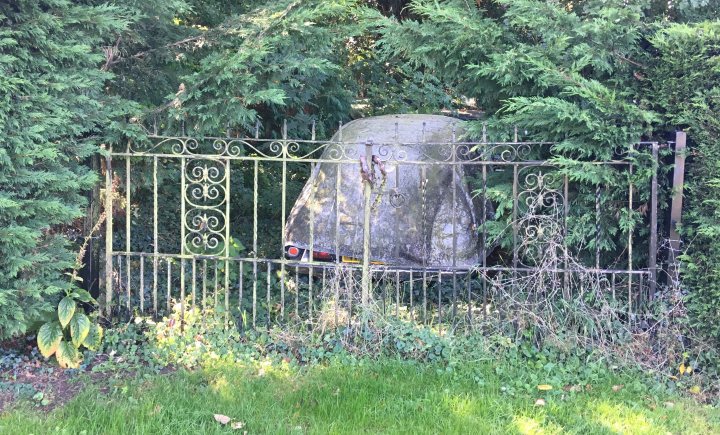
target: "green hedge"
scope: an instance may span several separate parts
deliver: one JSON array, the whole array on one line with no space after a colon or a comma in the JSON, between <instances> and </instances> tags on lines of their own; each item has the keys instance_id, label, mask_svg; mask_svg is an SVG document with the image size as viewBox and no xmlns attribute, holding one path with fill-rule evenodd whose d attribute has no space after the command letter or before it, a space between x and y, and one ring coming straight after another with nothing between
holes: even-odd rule
<instances>
[{"instance_id":1,"label":"green hedge","mask_svg":"<svg viewBox=\"0 0 720 435\"><path fill-rule=\"evenodd\" d=\"M74 262L74 255L59 225L70 223L83 215L85 202L82 193L94 185L97 177L83 164L97 149L98 127L107 124L109 110L103 102L103 83L112 76L100 69L105 59L101 49L104 38L110 38L127 23L117 17L115 7L105 6L92 7L76 5L62 0L0 2L0 339L23 333L57 305L56 295L70 284L64 273Z\"/></svg>"},{"instance_id":2,"label":"green hedge","mask_svg":"<svg viewBox=\"0 0 720 435\"><path fill-rule=\"evenodd\" d=\"M704 338L720 347L720 224L720 21L693 24L675 24L656 32L651 40L653 47L658 51L651 78L653 85L652 95L657 108L665 111L666 126L686 130L690 141L685 188L682 233L684 241L682 279L688 312L687 322Z\"/></svg>"}]
</instances>

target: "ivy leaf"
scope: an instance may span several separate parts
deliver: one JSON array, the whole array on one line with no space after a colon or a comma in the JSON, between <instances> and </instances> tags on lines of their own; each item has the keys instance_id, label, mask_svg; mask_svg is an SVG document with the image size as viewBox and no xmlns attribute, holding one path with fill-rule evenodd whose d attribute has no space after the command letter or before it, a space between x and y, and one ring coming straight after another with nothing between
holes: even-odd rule
<instances>
[{"instance_id":1,"label":"ivy leaf","mask_svg":"<svg viewBox=\"0 0 720 435\"><path fill-rule=\"evenodd\" d=\"M57 348L56 357L60 367L65 368L77 368L80 363L80 354L73 344L69 342L62 340Z\"/></svg>"},{"instance_id":2,"label":"ivy leaf","mask_svg":"<svg viewBox=\"0 0 720 435\"><path fill-rule=\"evenodd\" d=\"M76 312L70 322L70 333L73 345L78 348L82 345L87 336L88 336L91 324L90 320L85 314L80 312Z\"/></svg>"},{"instance_id":3,"label":"ivy leaf","mask_svg":"<svg viewBox=\"0 0 720 435\"><path fill-rule=\"evenodd\" d=\"M101 326L96 324L91 324L89 330L89 331L83 343L85 347L91 350L95 350L99 349L102 340L103 334L103 330Z\"/></svg>"},{"instance_id":4,"label":"ivy leaf","mask_svg":"<svg viewBox=\"0 0 720 435\"><path fill-rule=\"evenodd\" d=\"M73 317L76 308L76 304L75 300L68 296L67 296L61 300L58 306L58 317L61 325L64 329Z\"/></svg>"},{"instance_id":5,"label":"ivy leaf","mask_svg":"<svg viewBox=\"0 0 720 435\"><path fill-rule=\"evenodd\" d=\"M56 321L46 323L40 327L37 336L38 347L42 355L47 358L56 352L63 337L62 326Z\"/></svg>"}]
</instances>

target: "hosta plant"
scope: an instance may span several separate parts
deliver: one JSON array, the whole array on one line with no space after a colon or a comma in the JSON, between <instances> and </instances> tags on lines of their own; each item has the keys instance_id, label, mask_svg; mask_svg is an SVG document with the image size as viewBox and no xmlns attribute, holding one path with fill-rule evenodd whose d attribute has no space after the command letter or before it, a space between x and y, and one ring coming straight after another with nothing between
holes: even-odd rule
<instances>
[{"instance_id":1,"label":"hosta plant","mask_svg":"<svg viewBox=\"0 0 720 435\"><path fill-rule=\"evenodd\" d=\"M58 303L57 318L46 323L40 327L37 336L37 341L40 352L46 359L54 355L59 365L64 368L76 368L80 365L82 358L80 347L95 350L100 346L103 333L102 327L90 320L83 307L78 303L97 303L87 291L77 288L67 292L66 296Z\"/></svg>"}]
</instances>

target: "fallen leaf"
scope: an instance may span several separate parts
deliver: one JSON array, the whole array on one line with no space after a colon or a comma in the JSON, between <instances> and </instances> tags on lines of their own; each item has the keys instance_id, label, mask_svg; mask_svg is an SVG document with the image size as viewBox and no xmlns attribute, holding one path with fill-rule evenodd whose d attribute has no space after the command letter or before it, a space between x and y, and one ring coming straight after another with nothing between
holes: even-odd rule
<instances>
[{"instance_id":1,"label":"fallen leaf","mask_svg":"<svg viewBox=\"0 0 720 435\"><path fill-rule=\"evenodd\" d=\"M682 375L686 372L686 367L683 362L682 362L678 368L679 373Z\"/></svg>"},{"instance_id":2,"label":"fallen leaf","mask_svg":"<svg viewBox=\"0 0 720 435\"><path fill-rule=\"evenodd\" d=\"M619 384L621 385L614 385L612 386L612 390L615 392L617 392L623 389L624 388L624 384Z\"/></svg>"},{"instance_id":3,"label":"fallen leaf","mask_svg":"<svg viewBox=\"0 0 720 435\"><path fill-rule=\"evenodd\" d=\"M696 385L692 387L691 387L689 391L693 394L700 394L701 390L702 389L698 386Z\"/></svg>"},{"instance_id":4,"label":"fallen leaf","mask_svg":"<svg viewBox=\"0 0 720 435\"><path fill-rule=\"evenodd\" d=\"M231 424L231 428L237 430L244 428L245 424L244 422L240 421L236 421Z\"/></svg>"},{"instance_id":5,"label":"fallen leaf","mask_svg":"<svg viewBox=\"0 0 720 435\"><path fill-rule=\"evenodd\" d=\"M591 391L592 389L592 385L590 384L586 384L585 386L585 390L587 391Z\"/></svg>"},{"instance_id":6,"label":"fallen leaf","mask_svg":"<svg viewBox=\"0 0 720 435\"><path fill-rule=\"evenodd\" d=\"M569 392L578 392L582 391L582 386L578 385L565 385L563 388L564 391Z\"/></svg>"},{"instance_id":7,"label":"fallen leaf","mask_svg":"<svg viewBox=\"0 0 720 435\"><path fill-rule=\"evenodd\" d=\"M547 391L552 390L553 387L551 385L547 384L542 384L537 386L537 389L543 391Z\"/></svg>"},{"instance_id":8,"label":"fallen leaf","mask_svg":"<svg viewBox=\"0 0 720 435\"><path fill-rule=\"evenodd\" d=\"M673 408L674 406L674 402L664 402L664 406L667 408Z\"/></svg>"},{"instance_id":9,"label":"fallen leaf","mask_svg":"<svg viewBox=\"0 0 720 435\"><path fill-rule=\"evenodd\" d=\"M218 422L224 425L228 424L231 420L231 418L227 416L219 414L214 414L214 419Z\"/></svg>"},{"instance_id":10,"label":"fallen leaf","mask_svg":"<svg viewBox=\"0 0 720 435\"><path fill-rule=\"evenodd\" d=\"M546 403L544 399L540 398L536 400L534 405L536 406L540 406L541 407L546 405Z\"/></svg>"}]
</instances>

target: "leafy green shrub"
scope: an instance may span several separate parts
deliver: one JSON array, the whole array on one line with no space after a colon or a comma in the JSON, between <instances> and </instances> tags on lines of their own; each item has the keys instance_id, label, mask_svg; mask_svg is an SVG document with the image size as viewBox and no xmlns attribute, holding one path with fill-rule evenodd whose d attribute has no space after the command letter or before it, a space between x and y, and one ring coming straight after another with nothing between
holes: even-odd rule
<instances>
[{"instance_id":1,"label":"leafy green shrub","mask_svg":"<svg viewBox=\"0 0 720 435\"><path fill-rule=\"evenodd\" d=\"M112 76L99 67L104 58L100 46L128 24L117 7L105 5L90 6L52 0L30 0L19 2L3 2L0 6L0 139L0 286L0 339L22 334L47 317L57 302L56 296L72 287L62 273L73 265L73 255L59 226L67 224L82 216L86 202L83 193L93 187L97 178L84 163L98 148L99 129L108 124L108 115L112 109L104 104L103 83Z\"/></svg>"},{"instance_id":2,"label":"leafy green shrub","mask_svg":"<svg viewBox=\"0 0 720 435\"><path fill-rule=\"evenodd\" d=\"M681 279L685 291L689 325L716 349L720 346L720 324L717 320L720 315L720 227L720 105L720 21L693 24L676 24L659 30L651 39L654 48L658 51L651 79L655 102L664 112L669 128L687 129L690 149L686 169L685 199L681 232L685 243Z\"/></svg>"},{"instance_id":3,"label":"leafy green shrub","mask_svg":"<svg viewBox=\"0 0 720 435\"><path fill-rule=\"evenodd\" d=\"M82 358L79 348L84 347L90 350L97 350L100 346L103 334L103 328L98 324L92 322L78 302L85 303L95 302L87 291L80 289L75 289L68 292L58 305L57 314L57 319L49 321L41 326L37 334L38 349L45 358L55 355L57 361L62 368L76 368L80 365Z\"/></svg>"}]
</instances>

